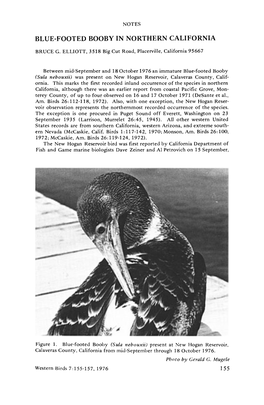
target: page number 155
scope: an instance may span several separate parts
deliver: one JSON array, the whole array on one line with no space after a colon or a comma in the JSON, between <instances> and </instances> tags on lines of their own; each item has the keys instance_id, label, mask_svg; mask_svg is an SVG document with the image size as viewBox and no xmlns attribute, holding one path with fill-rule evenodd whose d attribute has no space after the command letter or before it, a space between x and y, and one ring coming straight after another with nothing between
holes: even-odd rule
<instances>
[{"instance_id":1,"label":"page number 155","mask_svg":"<svg viewBox=\"0 0 264 405\"><path fill-rule=\"evenodd\" d=\"M230 371L230 366L220 366L220 370L223 371Z\"/></svg>"}]
</instances>

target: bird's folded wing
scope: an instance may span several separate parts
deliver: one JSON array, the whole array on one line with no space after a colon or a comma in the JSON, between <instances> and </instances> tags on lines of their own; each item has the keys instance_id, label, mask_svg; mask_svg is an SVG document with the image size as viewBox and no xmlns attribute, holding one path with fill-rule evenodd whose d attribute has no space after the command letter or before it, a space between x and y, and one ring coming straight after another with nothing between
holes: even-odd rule
<instances>
[{"instance_id":1,"label":"bird's folded wing","mask_svg":"<svg viewBox=\"0 0 264 405\"><path fill-rule=\"evenodd\" d=\"M206 271L202 256L198 254L194 254L189 244L185 243L183 239L179 241L170 239L161 243L154 244L144 247L147 251L149 259L148 264L148 273L144 280L141 290L137 316L132 329L132 334L137 335L174 335L195 334L198 329L204 308L205 283Z\"/></svg>"},{"instance_id":2,"label":"bird's folded wing","mask_svg":"<svg viewBox=\"0 0 264 405\"><path fill-rule=\"evenodd\" d=\"M186 259L182 260L179 252L175 251L175 243L167 243L159 248L163 251L158 251L156 246L155 253L151 252L148 267L149 271L147 276L144 281L139 303L137 317L133 326L132 334L139 335L165 335L174 334L173 329L177 328L177 322L185 327L185 316L187 320L191 309L191 304L194 297L194 265L192 256L190 254L190 260ZM181 316L181 320L176 318ZM188 325L186 326L187 331Z\"/></svg>"},{"instance_id":3,"label":"bird's folded wing","mask_svg":"<svg viewBox=\"0 0 264 405\"><path fill-rule=\"evenodd\" d=\"M63 303L60 308L53 321L53 324L47 333L50 335L97 335L101 327L108 306L114 291L115 278L113 273L107 262L104 260L98 264L98 265L88 278L83 283L76 292Z\"/></svg>"}]
</instances>

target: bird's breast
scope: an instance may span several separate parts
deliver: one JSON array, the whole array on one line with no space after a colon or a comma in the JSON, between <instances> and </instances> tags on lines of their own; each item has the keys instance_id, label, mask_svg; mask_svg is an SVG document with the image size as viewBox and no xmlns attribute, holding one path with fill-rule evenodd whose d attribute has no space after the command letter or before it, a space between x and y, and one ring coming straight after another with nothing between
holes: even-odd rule
<instances>
[{"instance_id":1,"label":"bird's breast","mask_svg":"<svg viewBox=\"0 0 264 405\"><path fill-rule=\"evenodd\" d=\"M105 315L104 320L100 329L99 335L104 336L129 336L133 324L135 319L135 314L137 311L137 306L134 302L130 300L122 305L117 307L116 302L115 296L113 296Z\"/></svg>"},{"instance_id":2,"label":"bird's breast","mask_svg":"<svg viewBox=\"0 0 264 405\"><path fill-rule=\"evenodd\" d=\"M100 330L99 335L117 336L129 336L138 310L138 304L132 300L128 300L124 293L120 289L119 283L108 307ZM147 254L139 252L134 252L126 255L126 262L130 272L133 277L134 284L136 295L139 295L139 285L141 282L142 276L141 272L145 269L148 264Z\"/></svg>"}]
</instances>

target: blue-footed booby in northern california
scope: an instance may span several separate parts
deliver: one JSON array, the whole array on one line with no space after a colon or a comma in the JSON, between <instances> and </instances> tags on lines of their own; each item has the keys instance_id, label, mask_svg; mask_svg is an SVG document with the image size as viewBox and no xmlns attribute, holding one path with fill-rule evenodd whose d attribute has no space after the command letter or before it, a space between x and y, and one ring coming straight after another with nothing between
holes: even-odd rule
<instances>
[{"instance_id":1,"label":"blue-footed booby in northern california","mask_svg":"<svg viewBox=\"0 0 264 405\"><path fill-rule=\"evenodd\" d=\"M206 271L204 260L200 254L195 252L186 237L168 219L163 216L141 183L130 175L119 172L112 172L97 177L87 186L77 204L78 217L83 230L97 247L104 257L75 293L62 304L48 332L49 335L113 335L119 332L128 335L165 335L169 336L180 335L197 335L205 305Z\"/></svg>"}]
</instances>

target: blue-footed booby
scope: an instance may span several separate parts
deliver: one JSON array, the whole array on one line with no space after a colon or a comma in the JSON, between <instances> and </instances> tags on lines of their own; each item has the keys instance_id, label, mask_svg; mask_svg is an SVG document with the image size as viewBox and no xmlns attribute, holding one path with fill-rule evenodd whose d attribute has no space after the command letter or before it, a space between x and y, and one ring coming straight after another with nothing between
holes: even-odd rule
<instances>
[{"instance_id":1,"label":"blue-footed booby","mask_svg":"<svg viewBox=\"0 0 264 405\"><path fill-rule=\"evenodd\" d=\"M197 335L205 305L206 269L203 257L194 251L187 238L159 210L139 180L127 174L119 172L111 172L95 178L85 189L77 204L77 213L83 231L93 242L102 254L104 258L91 273L75 293L62 304L48 332L49 335L113 335L117 334L155 336L192 336Z\"/></svg>"}]
</instances>

